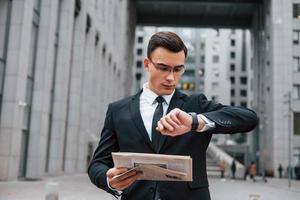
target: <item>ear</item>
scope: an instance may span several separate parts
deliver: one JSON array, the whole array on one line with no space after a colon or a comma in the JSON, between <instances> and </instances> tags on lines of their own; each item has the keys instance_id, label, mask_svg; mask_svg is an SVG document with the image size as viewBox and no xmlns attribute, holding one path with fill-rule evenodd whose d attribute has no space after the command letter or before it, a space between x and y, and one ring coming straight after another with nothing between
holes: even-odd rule
<instances>
[{"instance_id":1,"label":"ear","mask_svg":"<svg viewBox=\"0 0 300 200\"><path fill-rule=\"evenodd\" d=\"M149 58L145 57L144 60L144 67L145 71L149 72L149 66L150 62Z\"/></svg>"}]
</instances>

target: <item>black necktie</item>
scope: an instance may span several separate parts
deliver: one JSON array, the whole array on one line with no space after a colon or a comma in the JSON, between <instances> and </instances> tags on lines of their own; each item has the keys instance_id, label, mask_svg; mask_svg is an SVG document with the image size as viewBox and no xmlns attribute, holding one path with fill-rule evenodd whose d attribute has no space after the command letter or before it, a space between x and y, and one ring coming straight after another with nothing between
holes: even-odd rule
<instances>
[{"instance_id":1,"label":"black necktie","mask_svg":"<svg viewBox=\"0 0 300 200\"><path fill-rule=\"evenodd\" d=\"M158 101L158 106L156 108L153 116L152 125L152 142L154 146L155 150L158 150L160 140L161 136L161 135L157 130L156 132L157 123L163 115L163 102L165 101L163 97L159 96L156 99L157 103Z\"/></svg>"}]
</instances>

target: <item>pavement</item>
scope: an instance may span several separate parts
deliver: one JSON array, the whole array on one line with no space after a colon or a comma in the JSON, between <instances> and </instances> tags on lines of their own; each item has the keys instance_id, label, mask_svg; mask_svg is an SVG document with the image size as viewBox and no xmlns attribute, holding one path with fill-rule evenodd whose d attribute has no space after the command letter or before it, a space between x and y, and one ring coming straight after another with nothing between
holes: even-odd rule
<instances>
[{"instance_id":1,"label":"pavement","mask_svg":"<svg viewBox=\"0 0 300 200\"><path fill-rule=\"evenodd\" d=\"M109 194L91 184L86 174L78 174L78 175L54 177L47 177L40 181L22 181L0 182L0 200L44 200L47 194L52 191L57 191L58 197L53 199L49 198L49 200L113 200L114 198ZM300 181L293 180L290 189L288 186L288 180L286 179L269 178L267 183L261 181L253 182L250 180L245 181L243 180L235 180L227 179L209 178L211 196L212 200L300 200Z\"/></svg>"}]
</instances>

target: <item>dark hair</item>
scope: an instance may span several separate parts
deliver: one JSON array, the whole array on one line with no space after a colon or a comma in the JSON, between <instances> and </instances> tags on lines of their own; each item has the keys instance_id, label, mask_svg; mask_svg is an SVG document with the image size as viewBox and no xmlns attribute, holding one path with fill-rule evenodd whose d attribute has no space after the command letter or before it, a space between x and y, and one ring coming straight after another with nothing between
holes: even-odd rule
<instances>
[{"instance_id":1,"label":"dark hair","mask_svg":"<svg viewBox=\"0 0 300 200\"><path fill-rule=\"evenodd\" d=\"M162 47L171 51L172 52L176 53L182 51L183 49L185 56L186 59L187 55L187 49L185 45L179 36L173 32L157 32L150 38L147 49L147 56L149 59L151 54L156 48L161 47Z\"/></svg>"}]
</instances>

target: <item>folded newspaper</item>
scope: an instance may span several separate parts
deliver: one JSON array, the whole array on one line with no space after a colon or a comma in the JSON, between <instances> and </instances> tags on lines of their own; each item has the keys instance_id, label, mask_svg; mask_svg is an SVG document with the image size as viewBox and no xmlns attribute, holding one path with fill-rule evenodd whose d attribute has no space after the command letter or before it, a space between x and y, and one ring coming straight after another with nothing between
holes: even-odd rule
<instances>
[{"instance_id":1,"label":"folded newspaper","mask_svg":"<svg viewBox=\"0 0 300 200\"><path fill-rule=\"evenodd\" d=\"M112 155L115 167L125 167L129 169L128 171L119 175L114 177L118 179L123 179L129 176L129 172L134 171L141 174L139 180L144 180L167 181L192 181L192 158L189 156L167 155L159 154L135 153L125 152L113 152Z\"/></svg>"}]
</instances>

